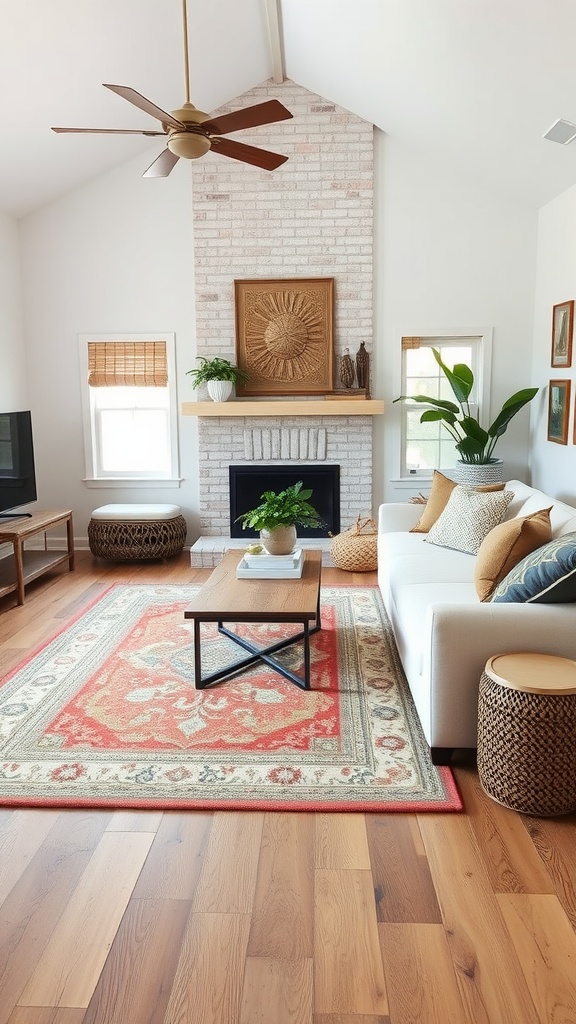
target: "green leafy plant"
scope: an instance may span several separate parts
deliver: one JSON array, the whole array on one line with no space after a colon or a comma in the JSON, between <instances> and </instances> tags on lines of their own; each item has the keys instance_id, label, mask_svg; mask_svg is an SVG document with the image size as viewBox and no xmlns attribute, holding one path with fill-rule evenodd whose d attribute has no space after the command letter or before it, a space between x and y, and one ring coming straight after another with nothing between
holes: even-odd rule
<instances>
[{"instance_id":1,"label":"green leafy plant","mask_svg":"<svg viewBox=\"0 0 576 1024\"><path fill-rule=\"evenodd\" d=\"M192 377L192 382L194 389L210 381L220 381L245 382L249 379L247 372L240 368L231 364L228 360L220 357L216 357L209 359L199 355L200 366L185 372Z\"/></svg>"},{"instance_id":2,"label":"green leafy plant","mask_svg":"<svg viewBox=\"0 0 576 1024\"><path fill-rule=\"evenodd\" d=\"M271 530L279 526L301 525L311 527L317 527L321 525L321 520L316 510L308 501L312 494L312 489L303 489L303 483L300 481L279 492L267 491L261 495L262 501L260 505L238 517L236 521L241 521L243 529L247 527L257 530Z\"/></svg>"},{"instance_id":3,"label":"green leafy plant","mask_svg":"<svg viewBox=\"0 0 576 1024\"><path fill-rule=\"evenodd\" d=\"M497 461L493 454L496 443L505 432L512 418L535 397L539 389L535 388L522 389L511 396L504 404L497 417L486 430L481 426L478 419L472 416L468 400L474 383L474 376L470 367L463 363L455 364L452 370L445 365L438 350L432 349L435 359L449 382L458 404L447 400L437 399L423 395L409 396L401 396L393 401L413 401L435 407L422 412L420 423L441 421L453 438L462 462L469 464L486 465Z\"/></svg>"}]
</instances>

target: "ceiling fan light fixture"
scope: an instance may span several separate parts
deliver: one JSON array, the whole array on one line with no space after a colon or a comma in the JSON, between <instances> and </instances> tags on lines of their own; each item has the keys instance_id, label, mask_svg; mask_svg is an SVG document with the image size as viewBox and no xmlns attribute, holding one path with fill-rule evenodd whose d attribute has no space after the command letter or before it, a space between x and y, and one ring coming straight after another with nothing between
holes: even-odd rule
<instances>
[{"instance_id":1,"label":"ceiling fan light fixture","mask_svg":"<svg viewBox=\"0 0 576 1024\"><path fill-rule=\"evenodd\" d=\"M167 144L169 150L178 157L191 160L201 158L210 150L211 146L209 138L203 135L189 132L172 132Z\"/></svg>"}]
</instances>

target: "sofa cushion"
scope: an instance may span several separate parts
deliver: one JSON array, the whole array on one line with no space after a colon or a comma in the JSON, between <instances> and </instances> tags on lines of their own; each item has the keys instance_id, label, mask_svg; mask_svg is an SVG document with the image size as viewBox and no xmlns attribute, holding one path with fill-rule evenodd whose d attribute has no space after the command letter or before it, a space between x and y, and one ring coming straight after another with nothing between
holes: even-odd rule
<instances>
[{"instance_id":1,"label":"sofa cushion","mask_svg":"<svg viewBox=\"0 0 576 1024\"><path fill-rule=\"evenodd\" d=\"M452 492L444 510L431 528L425 539L428 543L451 548L461 551L476 554L485 536L503 520L509 503L513 496L512 491L484 492L470 489L458 484Z\"/></svg>"},{"instance_id":2,"label":"sofa cushion","mask_svg":"<svg viewBox=\"0 0 576 1024\"><path fill-rule=\"evenodd\" d=\"M474 579L477 593L481 601L488 601L496 585L527 555L550 540L551 535L550 516L550 508L536 511L530 515L500 523L489 532L480 545L476 559Z\"/></svg>"},{"instance_id":3,"label":"sofa cushion","mask_svg":"<svg viewBox=\"0 0 576 1024\"><path fill-rule=\"evenodd\" d=\"M417 533L427 533L443 511L457 483L437 470L434 470L433 474L431 490L420 519L410 532ZM483 492L500 491L504 489L504 483L494 483L471 488Z\"/></svg>"},{"instance_id":4,"label":"sofa cushion","mask_svg":"<svg viewBox=\"0 0 576 1024\"><path fill-rule=\"evenodd\" d=\"M576 531L558 537L528 555L511 570L495 589L492 598L492 602L559 603L576 602Z\"/></svg>"}]
</instances>

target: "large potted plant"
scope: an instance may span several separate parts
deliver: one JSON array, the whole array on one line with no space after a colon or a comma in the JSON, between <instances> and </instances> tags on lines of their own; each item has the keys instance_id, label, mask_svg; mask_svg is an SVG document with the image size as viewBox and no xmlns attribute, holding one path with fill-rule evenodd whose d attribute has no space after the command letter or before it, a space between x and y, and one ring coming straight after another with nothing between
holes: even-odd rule
<instances>
[{"instance_id":1,"label":"large potted plant","mask_svg":"<svg viewBox=\"0 0 576 1024\"><path fill-rule=\"evenodd\" d=\"M236 521L241 522L243 529L248 527L259 531L262 544L268 553L273 555L288 554L293 551L296 543L296 524L308 527L317 527L321 525L321 520L316 510L308 501L312 494L312 489L303 489L303 482L299 481L279 492L267 491L261 495L261 504L238 517Z\"/></svg>"},{"instance_id":2,"label":"large potted plant","mask_svg":"<svg viewBox=\"0 0 576 1024\"><path fill-rule=\"evenodd\" d=\"M200 366L185 372L192 377L192 384L195 389L206 383L209 397L215 401L226 401L230 396L236 381L246 382L248 378L246 371L230 363L227 359L220 357L207 358L199 355Z\"/></svg>"},{"instance_id":3,"label":"large potted plant","mask_svg":"<svg viewBox=\"0 0 576 1024\"><path fill-rule=\"evenodd\" d=\"M425 395L401 396L393 401L413 401L434 407L422 412L420 423L440 421L454 439L456 449L460 454L458 478L463 482L477 483L487 479L498 479L498 474L501 470L502 462L493 455L497 441L505 432L512 418L535 397L539 388L526 388L516 392L505 402L497 416L487 429L483 428L477 418L471 415L469 399L474 383L474 376L470 367L463 363L455 364L452 370L445 365L438 350L432 349L435 358L450 385L458 404L448 400L438 399ZM477 467L493 467L492 471L483 471ZM463 467L472 467L467 474Z\"/></svg>"}]
</instances>

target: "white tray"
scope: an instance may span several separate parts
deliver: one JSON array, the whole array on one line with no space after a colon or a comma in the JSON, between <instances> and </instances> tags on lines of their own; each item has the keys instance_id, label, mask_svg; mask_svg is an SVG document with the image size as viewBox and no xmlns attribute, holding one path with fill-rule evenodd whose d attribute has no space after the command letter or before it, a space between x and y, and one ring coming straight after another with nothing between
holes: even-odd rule
<instances>
[{"instance_id":1,"label":"white tray","mask_svg":"<svg viewBox=\"0 0 576 1024\"><path fill-rule=\"evenodd\" d=\"M274 567L269 567L255 568L246 565L244 557L240 560L236 572L237 579L277 579L300 578L302 575L304 559L302 551L296 564Z\"/></svg>"}]
</instances>

